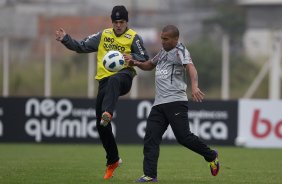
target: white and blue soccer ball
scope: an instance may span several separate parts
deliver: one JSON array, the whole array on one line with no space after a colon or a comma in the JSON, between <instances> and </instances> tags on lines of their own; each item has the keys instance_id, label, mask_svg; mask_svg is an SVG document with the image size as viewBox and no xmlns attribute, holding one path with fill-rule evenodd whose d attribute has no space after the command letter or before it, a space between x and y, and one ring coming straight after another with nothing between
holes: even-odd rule
<instances>
[{"instance_id":1,"label":"white and blue soccer ball","mask_svg":"<svg viewBox=\"0 0 282 184\"><path fill-rule=\"evenodd\" d=\"M116 72L120 70L124 67L125 63L125 61L123 55L123 54L118 51L116 51L112 50L112 51L107 52L103 58L103 64L106 69L111 72Z\"/></svg>"}]
</instances>

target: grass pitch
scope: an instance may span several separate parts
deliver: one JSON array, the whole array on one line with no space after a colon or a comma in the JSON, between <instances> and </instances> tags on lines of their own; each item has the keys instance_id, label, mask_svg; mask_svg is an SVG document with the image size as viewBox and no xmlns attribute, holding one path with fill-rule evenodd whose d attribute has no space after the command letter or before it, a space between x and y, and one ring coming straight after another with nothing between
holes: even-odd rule
<instances>
[{"instance_id":1,"label":"grass pitch","mask_svg":"<svg viewBox=\"0 0 282 184\"><path fill-rule=\"evenodd\" d=\"M104 151L101 145L93 144L95 145L85 144L80 145L74 144L1 144L0 145L0 184L34 184L32 183L40 184L103 184L112 183L119 184L134 183L135 180L142 175L142 162L143 158L142 149L142 145L119 145L119 149L120 155L123 160L123 165L115 171L115 176L111 180L103 181L103 177L105 169L105 156ZM219 157L221 164L221 169L218 176L215 177L211 176L208 165L203 158L189 150L177 145L161 145L161 150L158 168L158 175L159 183L164 184L183 184L187 183L226 184L238 183L251 184L275 184L281 183L282 177L282 149L248 149L232 147L215 147L219 152Z\"/></svg>"}]
</instances>

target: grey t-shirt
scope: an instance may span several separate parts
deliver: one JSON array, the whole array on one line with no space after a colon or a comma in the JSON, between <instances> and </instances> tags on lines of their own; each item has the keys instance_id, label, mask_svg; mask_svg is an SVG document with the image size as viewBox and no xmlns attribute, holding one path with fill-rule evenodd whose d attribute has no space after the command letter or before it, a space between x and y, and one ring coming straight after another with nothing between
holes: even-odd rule
<instances>
[{"instance_id":1,"label":"grey t-shirt","mask_svg":"<svg viewBox=\"0 0 282 184\"><path fill-rule=\"evenodd\" d=\"M167 52L163 49L150 61L156 66L155 77L155 83L156 87L155 100L153 106L166 103L177 101L188 101L186 92L187 86L187 73L184 65L193 63L189 52L186 48L182 43L178 43L175 48Z\"/></svg>"}]
</instances>

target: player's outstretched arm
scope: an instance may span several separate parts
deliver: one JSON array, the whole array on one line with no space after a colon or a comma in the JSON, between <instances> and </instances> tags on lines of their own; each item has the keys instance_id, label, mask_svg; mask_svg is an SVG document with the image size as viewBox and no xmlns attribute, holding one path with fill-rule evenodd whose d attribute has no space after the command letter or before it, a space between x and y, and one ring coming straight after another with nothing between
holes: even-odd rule
<instances>
[{"instance_id":1,"label":"player's outstretched arm","mask_svg":"<svg viewBox=\"0 0 282 184\"><path fill-rule=\"evenodd\" d=\"M124 55L124 58L128 66L136 66L141 69L144 70L152 70L156 67L155 66L150 60L142 62L132 59L133 58L127 55Z\"/></svg>"},{"instance_id":2,"label":"player's outstretched arm","mask_svg":"<svg viewBox=\"0 0 282 184\"><path fill-rule=\"evenodd\" d=\"M138 61L134 61L134 65L138 67L143 70L152 70L156 67L155 66L149 59L148 61L142 62Z\"/></svg>"},{"instance_id":3,"label":"player's outstretched arm","mask_svg":"<svg viewBox=\"0 0 282 184\"><path fill-rule=\"evenodd\" d=\"M72 39L70 35L66 33L64 29L62 28L58 28L60 29L56 30L55 35L56 40L59 41L69 49L77 52L78 53L84 53L97 52L101 37L101 32L91 35L87 37L83 40L78 41L74 39Z\"/></svg>"},{"instance_id":4,"label":"player's outstretched arm","mask_svg":"<svg viewBox=\"0 0 282 184\"><path fill-rule=\"evenodd\" d=\"M201 102L203 99L205 94L199 89L198 84L198 76L197 71L193 63L190 63L186 65L186 69L189 74L191 82L192 94L192 99L197 102Z\"/></svg>"}]
</instances>

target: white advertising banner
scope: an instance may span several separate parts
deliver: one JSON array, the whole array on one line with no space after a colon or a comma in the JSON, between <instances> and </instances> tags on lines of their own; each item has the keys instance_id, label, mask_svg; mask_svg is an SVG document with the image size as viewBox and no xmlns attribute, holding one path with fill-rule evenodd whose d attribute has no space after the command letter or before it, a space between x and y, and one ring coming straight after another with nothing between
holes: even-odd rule
<instances>
[{"instance_id":1,"label":"white advertising banner","mask_svg":"<svg viewBox=\"0 0 282 184\"><path fill-rule=\"evenodd\" d=\"M238 128L238 136L236 140L236 144L240 146L253 147L278 148L282 148L282 100L239 100L239 108L238 121L239 119Z\"/></svg>"}]
</instances>

